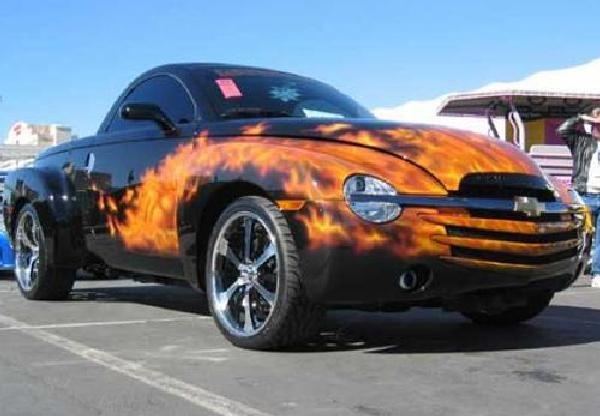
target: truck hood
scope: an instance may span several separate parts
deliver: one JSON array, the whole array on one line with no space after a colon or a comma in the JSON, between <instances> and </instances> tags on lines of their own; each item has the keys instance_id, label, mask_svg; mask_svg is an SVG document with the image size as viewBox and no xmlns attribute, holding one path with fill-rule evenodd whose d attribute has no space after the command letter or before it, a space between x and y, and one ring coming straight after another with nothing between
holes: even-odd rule
<instances>
[{"instance_id":1,"label":"truck hood","mask_svg":"<svg viewBox=\"0 0 600 416\"><path fill-rule=\"evenodd\" d=\"M449 190L457 190L461 180L467 173L516 173L543 176L536 164L521 150L510 144L475 133L437 126L406 124L369 119L343 120L319 119L283 119L251 120L212 123L208 131L211 136L225 135L305 138L335 141L372 148L391 154L420 166L434 176Z\"/></svg>"}]
</instances>

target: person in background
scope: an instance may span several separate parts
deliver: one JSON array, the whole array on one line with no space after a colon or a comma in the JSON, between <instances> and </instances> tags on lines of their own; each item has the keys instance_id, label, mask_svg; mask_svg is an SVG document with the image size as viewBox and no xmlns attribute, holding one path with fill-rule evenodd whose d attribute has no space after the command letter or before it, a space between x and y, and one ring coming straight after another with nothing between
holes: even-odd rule
<instances>
[{"instance_id":1,"label":"person in background","mask_svg":"<svg viewBox=\"0 0 600 416\"><path fill-rule=\"evenodd\" d=\"M600 236L600 157L599 149L600 131L600 107L596 107L588 114L584 114L568 119L558 127L557 134L565 140L573 156L573 166L572 183L574 190L579 193L592 212L596 231L594 236L596 248L592 260L592 278L591 287L600 288L600 248L598 244Z\"/></svg>"}]
</instances>

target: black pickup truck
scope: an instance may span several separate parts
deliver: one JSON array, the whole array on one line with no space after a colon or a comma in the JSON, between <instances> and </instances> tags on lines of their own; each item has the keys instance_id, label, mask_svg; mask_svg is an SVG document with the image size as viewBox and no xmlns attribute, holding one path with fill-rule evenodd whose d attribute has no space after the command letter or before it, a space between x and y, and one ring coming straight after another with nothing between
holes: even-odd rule
<instances>
[{"instance_id":1,"label":"black pickup truck","mask_svg":"<svg viewBox=\"0 0 600 416\"><path fill-rule=\"evenodd\" d=\"M104 270L126 275L152 277L162 282L181 281L205 292L217 326L230 341L242 347L266 349L296 344L314 335L327 305L395 311L425 305L457 310L478 323L506 325L533 318L547 306L555 292L568 287L585 265L586 212L576 194L551 183L528 156L509 144L473 133L432 126L402 124L377 120L358 103L324 83L292 74L260 68L215 64L182 64L157 67L134 80L112 106L95 136L64 143L41 153L32 166L9 173L4 190L4 220L16 253L16 277L22 294L29 299L67 299L78 269Z\"/></svg>"}]
</instances>

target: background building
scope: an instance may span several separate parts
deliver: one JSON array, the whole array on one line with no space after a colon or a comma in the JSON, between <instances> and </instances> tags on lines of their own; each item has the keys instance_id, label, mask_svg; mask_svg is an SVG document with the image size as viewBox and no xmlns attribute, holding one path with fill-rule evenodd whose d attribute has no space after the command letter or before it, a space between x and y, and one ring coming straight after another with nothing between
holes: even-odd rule
<instances>
[{"instance_id":1,"label":"background building","mask_svg":"<svg viewBox=\"0 0 600 416\"><path fill-rule=\"evenodd\" d=\"M0 171L9 170L28 164L35 158L37 154L47 148L71 139L72 137L71 127L54 124L43 125L41 124L30 124L22 121L14 123L10 128L7 137L0 146Z\"/></svg>"},{"instance_id":2,"label":"background building","mask_svg":"<svg viewBox=\"0 0 600 416\"><path fill-rule=\"evenodd\" d=\"M10 127L7 138L5 141L6 144L12 144L48 147L71 139L71 127L54 124L45 125L37 124L31 124L23 122L17 122Z\"/></svg>"}]
</instances>

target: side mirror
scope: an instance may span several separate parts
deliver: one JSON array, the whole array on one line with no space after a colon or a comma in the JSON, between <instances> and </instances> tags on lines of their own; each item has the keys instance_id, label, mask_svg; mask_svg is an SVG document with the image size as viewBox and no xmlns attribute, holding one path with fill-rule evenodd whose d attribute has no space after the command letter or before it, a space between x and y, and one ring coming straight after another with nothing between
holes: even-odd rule
<instances>
[{"instance_id":1,"label":"side mirror","mask_svg":"<svg viewBox=\"0 0 600 416\"><path fill-rule=\"evenodd\" d=\"M129 120L149 120L157 123L162 130L167 134L171 135L177 132L176 126L162 110L159 106L153 104L141 103L129 103L131 104L126 104L121 107L120 114L121 118Z\"/></svg>"}]
</instances>

